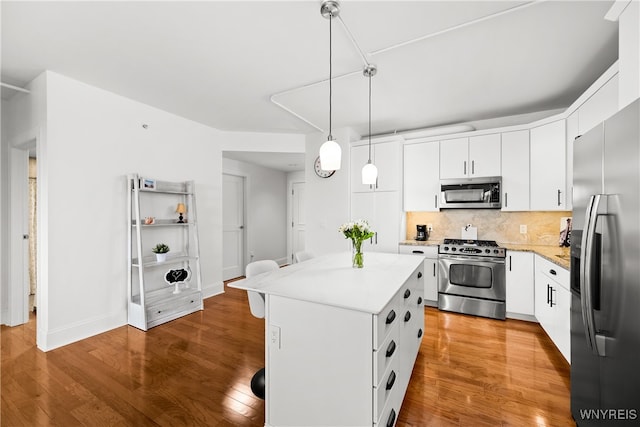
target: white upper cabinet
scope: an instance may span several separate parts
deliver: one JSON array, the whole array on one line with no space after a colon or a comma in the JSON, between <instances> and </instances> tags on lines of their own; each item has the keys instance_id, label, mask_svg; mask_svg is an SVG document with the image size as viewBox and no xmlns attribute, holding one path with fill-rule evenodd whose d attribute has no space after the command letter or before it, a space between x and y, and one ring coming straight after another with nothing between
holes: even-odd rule
<instances>
[{"instance_id":1,"label":"white upper cabinet","mask_svg":"<svg viewBox=\"0 0 640 427\"><path fill-rule=\"evenodd\" d=\"M530 194L529 187L529 130L519 130L521 131L506 132L502 134L502 211L528 211Z\"/></svg>"},{"instance_id":2,"label":"white upper cabinet","mask_svg":"<svg viewBox=\"0 0 640 427\"><path fill-rule=\"evenodd\" d=\"M572 210L573 179L573 152L575 139L580 135L579 130L579 113L576 109L566 120L566 128L567 160L566 164L567 170L566 175L567 183L566 187L568 196L566 200L566 210Z\"/></svg>"},{"instance_id":3,"label":"white upper cabinet","mask_svg":"<svg viewBox=\"0 0 640 427\"><path fill-rule=\"evenodd\" d=\"M501 154L500 150L501 140L500 134L492 134L465 138L460 138L441 141L440 152L440 178L444 179L457 178L464 178L494 176L500 176L500 162Z\"/></svg>"},{"instance_id":4,"label":"white upper cabinet","mask_svg":"<svg viewBox=\"0 0 640 427\"><path fill-rule=\"evenodd\" d=\"M501 133L478 136L469 137L469 162L470 168L468 177L476 177L501 176Z\"/></svg>"},{"instance_id":5,"label":"white upper cabinet","mask_svg":"<svg viewBox=\"0 0 640 427\"><path fill-rule=\"evenodd\" d=\"M401 160L401 146L400 141L385 142L377 143L371 145L371 159L378 170L378 179L375 185L363 185L361 172L363 167L367 162L369 158L369 148L368 144L355 146L351 147L350 171L351 175L351 192L358 192L383 191L396 191L400 190Z\"/></svg>"},{"instance_id":6,"label":"white upper cabinet","mask_svg":"<svg viewBox=\"0 0 640 427\"><path fill-rule=\"evenodd\" d=\"M439 211L438 196L440 190L439 179L439 147L440 145L438 141L404 145L403 150L404 159L403 178L403 205L404 211Z\"/></svg>"},{"instance_id":7,"label":"white upper cabinet","mask_svg":"<svg viewBox=\"0 0 640 427\"><path fill-rule=\"evenodd\" d=\"M537 211L566 210L567 193L566 188L566 127L565 120L561 119L547 124L532 128L530 132L530 164L531 168L530 175L530 210Z\"/></svg>"}]
</instances>

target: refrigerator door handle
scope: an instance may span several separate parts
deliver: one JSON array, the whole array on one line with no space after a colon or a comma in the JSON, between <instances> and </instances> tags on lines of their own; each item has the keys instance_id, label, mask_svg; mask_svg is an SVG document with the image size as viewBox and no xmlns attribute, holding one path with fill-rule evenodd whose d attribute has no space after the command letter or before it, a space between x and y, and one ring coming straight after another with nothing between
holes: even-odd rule
<instances>
[{"instance_id":1,"label":"refrigerator door handle","mask_svg":"<svg viewBox=\"0 0 640 427\"><path fill-rule=\"evenodd\" d=\"M604 336L597 336L595 329L595 322L592 301L592 292L593 288L592 279L592 274L594 267L594 251L596 232L596 224L599 210L603 199L606 199L606 195L591 195L585 214L584 231L582 238L581 258L583 261L581 265L580 276L580 283L581 303L583 322L585 329L586 340L589 348L594 355L605 356L604 341Z\"/></svg>"}]
</instances>

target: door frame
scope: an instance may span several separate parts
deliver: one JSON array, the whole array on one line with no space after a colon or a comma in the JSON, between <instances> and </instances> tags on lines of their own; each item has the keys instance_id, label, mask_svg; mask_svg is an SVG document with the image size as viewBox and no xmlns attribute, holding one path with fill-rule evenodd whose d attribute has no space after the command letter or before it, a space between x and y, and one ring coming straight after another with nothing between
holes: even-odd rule
<instances>
[{"instance_id":1,"label":"door frame","mask_svg":"<svg viewBox=\"0 0 640 427\"><path fill-rule=\"evenodd\" d=\"M16 326L29 322L29 295L30 291L28 267L29 263L28 240L22 237L29 234L28 217L28 202L29 150L37 150L37 139L35 138L24 143L14 145L9 147L9 206L8 213L9 235L8 274L9 282L7 288L7 308L6 317L2 320L9 326ZM36 287L40 290L40 282ZM39 300L39 292L35 295ZM41 305L36 301L36 306Z\"/></svg>"},{"instance_id":2,"label":"door frame","mask_svg":"<svg viewBox=\"0 0 640 427\"><path fill-rule=\"evenodd\" d=\"M306 186L306 181L304 180L295 179L288 182L287 197L287 253L288 263L292 264L295 262L294 257L294 248L293 241L294 237L293 228L294 227L293 220L293 216L294 202L293 204L294 195L293 193L295 184L302 184Z\"/></svg>"}]
</instances>

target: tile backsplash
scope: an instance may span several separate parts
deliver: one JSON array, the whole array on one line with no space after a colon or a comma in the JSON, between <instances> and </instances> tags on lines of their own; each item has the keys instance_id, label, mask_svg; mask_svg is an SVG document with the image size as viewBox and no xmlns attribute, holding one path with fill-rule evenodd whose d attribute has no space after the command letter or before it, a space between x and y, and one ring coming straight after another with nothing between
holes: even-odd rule
<instances>
[{"instance_id":1,"label":"tile backsplash","mask_svg":"<svg viewBox=\"0 0 640 427\"><path fill-rule=\"evenodd\" d=\"M441 240L445 238L460 238L462 228L469 224L477 228L478 239L485 240L494 240L501 243L541 245L559 246L561 226L563 218L570 217L572 212L568 211L530 212L505 212L489 209L456 209L437 212L406 212L407 233L406 240L414 240L417 224L432 224L433 230L428 240ZM520 233L520 225L525 225L527 230L524 234Z\"/></svg>"}]
</instances>

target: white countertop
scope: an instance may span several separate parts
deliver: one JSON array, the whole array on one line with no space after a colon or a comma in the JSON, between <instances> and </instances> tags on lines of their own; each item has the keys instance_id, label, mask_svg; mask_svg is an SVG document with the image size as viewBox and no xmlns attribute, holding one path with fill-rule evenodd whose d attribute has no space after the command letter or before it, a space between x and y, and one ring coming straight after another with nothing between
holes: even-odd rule
<instances>
[{"instance_id":1,"label":"white countertop","mask_svg":"<svg viewBox=\"0 0 640 427\"><path fill-rule=\"evenodd\" d=\"M380 313L398 290L424 260L419 256L383 253L364 253L364 269L352 268L351 252L342 252L316 257L309 260L228 284L229 287L255 291L270 295L274 295L345 308L376 314Z\"/></svg>"}]
</instances>

